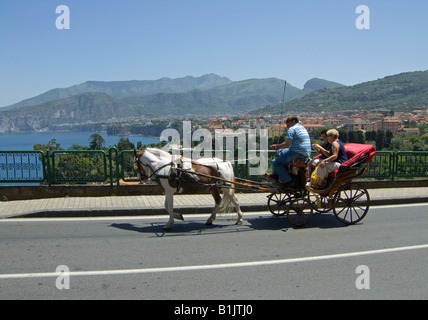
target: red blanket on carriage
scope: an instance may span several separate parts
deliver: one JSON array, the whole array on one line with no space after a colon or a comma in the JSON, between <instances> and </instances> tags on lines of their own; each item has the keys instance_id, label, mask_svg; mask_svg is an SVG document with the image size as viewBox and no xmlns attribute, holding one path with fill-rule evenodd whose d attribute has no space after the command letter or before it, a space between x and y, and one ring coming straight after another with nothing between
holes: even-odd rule
<instances>
[{"instance_id":1,"label":"red blanket on carriage","mask_svg":"<svg viewBox=\"0 0 428 320\"><path fill-rule=\"evenodd\" d=\"M354 166L358 167L365 163L369 163L374 156L376 152L373 146L366 144L349 143L344 145L345 149L348 159L346 162L342 163L338 170L330 173L329 176L335 176L337 172L345 169L345 170Z\"/></svg>"}]
</instances>

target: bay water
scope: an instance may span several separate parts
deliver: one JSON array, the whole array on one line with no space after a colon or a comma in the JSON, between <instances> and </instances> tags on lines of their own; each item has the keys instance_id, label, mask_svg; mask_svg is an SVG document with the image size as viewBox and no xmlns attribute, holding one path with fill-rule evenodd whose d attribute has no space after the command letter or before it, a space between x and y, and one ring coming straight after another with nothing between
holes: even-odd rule
<instances>
[{"instance_id":1,"label":"bay water","mask_svg":"<svg viewBox=\"0 0 428 320\"><path fill-rule=\"evenodd\" d=\"M38 144L47 144L52 139L56 139L56 141L64 150L74 144L85 146L89 146L90 136L94 133L99 133L105 141L104 147L116 145L119 141L120 137L116 136L107 135L107 133L97 132L45 132L41 133L32 133L10 134L0 134L0 151L26 151L33 150L33 145ZM138 140L144 145L160 142L159 138L129 135L124 136L124 138L128 138L133 144L137 145Z\"/></svg>"}]
</instances>

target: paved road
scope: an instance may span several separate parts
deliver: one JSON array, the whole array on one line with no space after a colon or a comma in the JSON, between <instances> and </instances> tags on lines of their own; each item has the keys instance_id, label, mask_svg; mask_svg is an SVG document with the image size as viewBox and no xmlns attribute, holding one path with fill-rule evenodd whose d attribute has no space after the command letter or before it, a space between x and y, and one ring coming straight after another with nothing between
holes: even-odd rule
<instances>
[{"instance_id":1,"label":"paved road","mask_svg":"<svg viewBox=\"0 0 428 320\"><path fill-rule=\"evenodd\" d=\"M390 206L372 207L366 218L358 225L347 227L338 222L332 214L317 214L305 229L295 229L283 218L272 217L264 212L247 214L243 226L233 226L235 217L221 216L213 227L205 227L206 215L189 215L185 222L177 222L168 233L161 231L167 217L150 216L138 218L24 219L0 220L0 299L239 299L428 299L428 225L427 204ZM66 265L71 272L70 278L60 276L56 271L59 265ZM68 288L60 291L56 286Z\"/></svg>"}]
</instances>

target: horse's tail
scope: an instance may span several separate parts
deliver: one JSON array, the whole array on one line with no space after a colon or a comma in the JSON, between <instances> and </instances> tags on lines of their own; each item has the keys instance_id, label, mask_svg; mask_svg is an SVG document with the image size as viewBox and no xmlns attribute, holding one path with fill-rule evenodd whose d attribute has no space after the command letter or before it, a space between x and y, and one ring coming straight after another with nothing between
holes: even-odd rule
<instances>
[{"instance_id":1,"label":"horse's tail","mask_svg":"<svg viewBox=\"0 0 428 320\"><path fill-rule=\"evenodd\" d=\"M233 207L232 201L235 196L234 194L230 194L230 192L224 192L224 193L220 206L218 210L218 213L231 213L234 206Z\"/></svg>"},{"instance_id":2,"label":"horse's tail","mask_svg":"<svg viewBox=\"0 0 428 320\"><path fill-rule=\"evenodd\" d=\"M221 213L230 213L232 208L234 207L233 200L238 201L235 197L235 193L234 184L227 184L223 189L223 195L218 212ZM234 181L234 171L232 166L230 162L227 162L227 163L229 170L229 175L226 180Z\"/></svg>"}]
</instances>

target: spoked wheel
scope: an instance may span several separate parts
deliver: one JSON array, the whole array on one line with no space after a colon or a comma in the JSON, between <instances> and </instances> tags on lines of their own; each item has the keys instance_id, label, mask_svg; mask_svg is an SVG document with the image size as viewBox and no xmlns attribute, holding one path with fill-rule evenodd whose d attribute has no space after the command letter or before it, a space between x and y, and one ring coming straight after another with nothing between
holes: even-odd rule
<instances>
[{"instance_id":1,"label":"spoked wheel","mask_svg":"<svg viewBox=\"0 0 428 320\"><path fill-rule=\"evenodd\" d=\"M332 210L330 202L330 198L327 196L320 195L316 195L312 193L309 193L308 198L312 205L314 210L320 213L326 213Z\"/></svg>"},{"instance_id":2,"label":"spoked wheel","mask_svg":"<svg viewBox=\"0 0 428 320\"><path fill-rule=\"evenodd\" d=\"M270 211L273 215L278 216L282 216L286 214L291 200L291 194L286 192L287 193L273 193L268 196L268 202L267 204Z\"/></svg>"},{"instance_id":3,"label":"spoked wheel","mask_svg":"<svg viewBox=\"0 0 428 320\"><path fill-rule=\"evenodd\" d=\"M366 189L361 185L357 183L347 183L339 188L334 197L332 205L334 214L338 220L345 224L350 225L360 222L364 218L367 213L369 209L370 202L370 198L368 193Z\"/></svg>"},{"instance_id":4,"label":"spoked wheel","mask_svg":"<svg viewBox=\"0 0 428 320\"><path fill-rule=\"evenodd\" d=\"M287 217L290 223L297 227L301 227L307 224L311 220L313 212L313 207L311 202L306 198L299 198L292 200L289 206L287 213Z\"/></svg>"}]
</instances>

